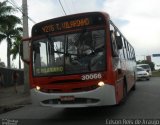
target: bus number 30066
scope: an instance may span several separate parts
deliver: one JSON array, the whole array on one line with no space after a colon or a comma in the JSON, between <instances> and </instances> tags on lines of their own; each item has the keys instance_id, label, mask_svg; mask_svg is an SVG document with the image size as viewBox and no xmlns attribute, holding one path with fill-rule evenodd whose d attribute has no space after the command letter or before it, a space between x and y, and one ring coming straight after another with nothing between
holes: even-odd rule
<instances>
[{"instance_id":1,"label":"bus number 30066","mask_svg":"<svg viewBox=\"0 0 160 125\"><path fill-rule=\"evenodd\" d=\"M94 73L96 74L91 74L83 75L81 76L82 80L86 80L97 79L101 79L102 78L102 74L100 73Z\"/></svg>"}]
</instances>

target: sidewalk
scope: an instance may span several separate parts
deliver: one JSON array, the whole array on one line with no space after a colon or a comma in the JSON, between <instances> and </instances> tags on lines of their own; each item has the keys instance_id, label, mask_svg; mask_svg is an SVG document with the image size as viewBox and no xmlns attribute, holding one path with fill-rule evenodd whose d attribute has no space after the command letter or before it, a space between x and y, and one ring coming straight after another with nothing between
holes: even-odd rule
<instances>
[{"instance_id":1,"label":"sidewalk","mask_svg":"<svg viewBox=\"0 0 160 125\"><path fill-rule=\"evenodd\" d=\"M31 102L30 95L27 95L23 93L24 87L23 85L19 85L18 87L17 85L17 94L14 88L14 86L10 87L2 88L0 88L0 114L7 110L8 108L8 110L13 109L24 106L24 105L31 104Z\"/></svg>"}]
</instances>

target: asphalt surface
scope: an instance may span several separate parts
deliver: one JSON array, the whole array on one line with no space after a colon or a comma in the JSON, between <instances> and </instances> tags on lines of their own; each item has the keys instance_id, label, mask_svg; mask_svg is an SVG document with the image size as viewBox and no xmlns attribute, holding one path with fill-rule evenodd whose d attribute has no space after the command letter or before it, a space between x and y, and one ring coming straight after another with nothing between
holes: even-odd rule
<instances>
[{"instance_id":1,"label":"asphalt surface","mask_svg":"<svg viewBox=\"0 0 160 125\"><path fill-rule=\"evenodd\" d=\"M15 86L5 87L1 87L0 90L0 114L20 108L26 105L31 104L31 102L30 95L28 94L26 94L22 91L24 91L24 85L18 85L16 88L16 92L15 90Z\"/></svg>"},{"instance_id":2,"label":"asphalt surface","mask_svg":"<svg viewBox=\"0 0 160 125\"><path fill-rule=\"evenodd\" d=\"M137 84L136 89L135 91L131 91L128 96L126 102L121 105L117 106L100 107L84 108L69 109L55 108L28 105L22 108L18 109L2 114L0 114L0 119L2 119L0 122L1 123L9 122L13 122L18 124L19 125L23 124L46 125L44 124L65 125L83 125L81 124L88 125L96 125L117 124L127 124L125 125L134 124L142 124L142 122L147 124L147 121L142 121L144 120L151 119L150 123L153 122L156 124L160 124L160 122L155 120L160 118L160 78L156 77L150 79L150 81L138 81Z\"/></svg>"}]
</instances>

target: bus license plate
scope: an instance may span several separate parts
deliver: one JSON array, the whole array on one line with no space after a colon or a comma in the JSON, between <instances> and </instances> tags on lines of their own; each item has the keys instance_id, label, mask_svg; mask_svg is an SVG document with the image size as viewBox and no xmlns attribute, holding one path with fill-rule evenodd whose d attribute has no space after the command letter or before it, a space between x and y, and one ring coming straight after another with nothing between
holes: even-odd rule
<instances>
[{"instance_id":1,"label":"bus license plate","mask_svg":"<svg viewBox=\"0 0 160 125\"><path fill-rule=\"evenodd\" d=\"M61 96L60 99L62 101L74 101L75 99L75 97L73 96Z\"/></svg>"}]
</instances>

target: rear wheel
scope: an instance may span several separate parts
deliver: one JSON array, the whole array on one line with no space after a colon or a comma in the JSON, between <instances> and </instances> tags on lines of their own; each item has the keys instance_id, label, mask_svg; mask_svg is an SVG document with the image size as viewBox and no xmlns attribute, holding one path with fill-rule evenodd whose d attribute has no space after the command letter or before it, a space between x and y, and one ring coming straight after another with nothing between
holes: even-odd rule
<instances>
[{"instance_id":1,"label":"rear wheel","mask_svg":"<svg viewBox=\"0 0 160 125\"><path fill-rule=\"evenodd\" d=\"M136 84L135 82L132 88L133 91L137 90L136 89Z\"/></svg>"},{"instance_id":2,"label":"rear wheel","mask_svg":"<svg viewBox=\"0 0 160 125\"><path fill-rule=\"evenodd\" d=\"M126 101L127 93L127 88L126 79L124 79L123 88L123 97L120 103L121 104L122 104Z\"/></svg>"},{"instance_id":3,"label":"rear wheel","mask_svg":"<svg viewBox=\"0 0 160 125\"><path fill-rule=\"evenodd\" d=\"M127 95L127 87L125 83L123 86L123 99L125 102Z\"/></svg>"},{"instance_id":4,"label":"rear wheel","mask_svg":"<svg viewBox=\"0 0 160 125\"><path fill-rule=\"evenodd\" d=\"M134 91L136 90L136 76L134 72L134 84L132 88L133 92Z\"/></svg>"}]
</instances>

